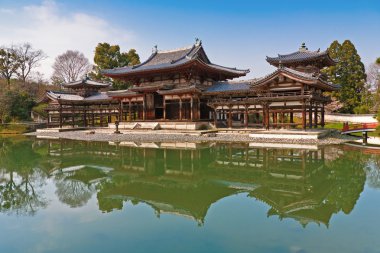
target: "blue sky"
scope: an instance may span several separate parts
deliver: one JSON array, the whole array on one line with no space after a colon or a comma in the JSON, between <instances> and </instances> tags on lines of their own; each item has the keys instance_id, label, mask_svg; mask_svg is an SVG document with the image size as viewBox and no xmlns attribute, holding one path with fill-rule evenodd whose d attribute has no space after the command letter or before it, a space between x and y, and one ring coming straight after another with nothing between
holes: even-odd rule
<instances>
[{"instance_id":1,"label":"blue sky","mask_svg":"<svg viewBox=\"0 0 380 253\"><path fill-rule=\"evenodd\" d=\"M20 1L0 0L0 44L31 42L35 47L45 50L49 57L41 66L41 70L48 78L51 73L50 67L56 56L68 49L80 50L92 60L94 48L98 42L107 42L121 45L122 49L136 48L142 59L148 57L153 46L157 44L159 49L170 49L192 44L197 36L201 39L210 59L215 63L232 67L252 69L248 78L259 77L271 71L272 67L265 62L265 57L297 50L301 43L305 41L310 50L327 48L333 40L343 41L348 38L355 44L366 66L380 56L380 0L343 1L339 0L321 1L300 1L296 0L280 1L269 0L263 1L249 1L199 0L183 1L179 0L153 1L134 0L102 1L87 0L65 1Z\"/></svg>"}]
</instances>

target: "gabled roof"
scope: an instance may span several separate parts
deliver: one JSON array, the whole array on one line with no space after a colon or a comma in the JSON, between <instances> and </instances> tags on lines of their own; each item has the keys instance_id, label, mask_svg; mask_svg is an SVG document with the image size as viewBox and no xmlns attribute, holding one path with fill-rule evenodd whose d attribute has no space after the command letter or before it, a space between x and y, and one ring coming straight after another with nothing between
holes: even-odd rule
<instances>
[{"instance_id":1,"label":"gabled roof","mask_svg":"<svg viewBox=\"0 0 380 253\"><path fill-rule=\"evenodd\" d=\"M209 87L207 89L204 93L206 95L210 95L220 93L232 93L247 92L250 90L250 86L249 82L230 83L228 82L218 82L220 83L216 83Z\"/></svg>"},{"instance_id":2,"label":"gabled roof","mask_svg":"<svg viewBox=\"0 0 380 253\"><path fill-rule=\"evenodd\" d=\"M63 87L73 89L82 88L84 87L101 89L102 88L106 88L110 86L111 84L112 83L107 83L99 82L91 80L87 77L84 78L84 79L68 83L62 84Z\"/></svg>"},{"instance_id":3,"label":"gabled roof","mask_svg":"<svg viewBox=\"0 0 380 253\"><path fill-rule=\"evenodd\" d=\"M288 54L282 54L284 55L278 54L278 56L276 57L266 57L267 62L277 67L281 65L287 66L288 64L299 63L303 63L317 61L321 61L324 66L328 66L335 65L336 61L331 58L327 50L323 51L318 50L316 51L309 51L305 44L303 43L299 50L295 52Z\"/></svg>"},{"instance_id":4,"label":"gabled roof","mask_svg":"<svg viewBox=\"0 0 380 253\"><path fill-rule=\"evenodd\" d=\"M314 86L318 86L326 91L333 91L338 90L341 86L330 83L323 79L321 75L320 74L308 73L295 70L290 68L285 67L281 67L276 70L270 74L262 78L258 79L251 84L251 86L253 89L261 86L266 84L276 78L280 75L283 75L293 80L300 81L298 82L309 84Z\"/></svg>"},{"instance_id":5,"label":"gabled roof","mask_svg":"<svg viewBox=\"0 0 380 253\"><path fill-rule=\"evenodd\" d=\"M108 101L107 102L111 100L111 97L108 96L106 92L95 93L94 95L88 97L84 97L76 94L64 92L56 91L46 91L46 96L50 99L54 101L72 103L83 103L104 102Z\"/></svg>"},{"instance_id":6,"label":"gabled roof","mask_svg":"<svg viewBox=\"0 0 380 253\"><path fill-rule=\"evenodd\" d=\"M166 51L162 51L154 50L151 56L144 62L138 65L121 67L122 68L106 69L101 71L105 76L114 77L128 77L128 76L141 74L149 72L155 72L170 71L177 68L190 66L192 64L197 64L210 71L222 73L231 77L232 78L246 75L249 71L248 69L244 70L226 67L211 63L204 50L201 42L197 41L195 44L189 47Z\"/></svg>"}]
</instances>

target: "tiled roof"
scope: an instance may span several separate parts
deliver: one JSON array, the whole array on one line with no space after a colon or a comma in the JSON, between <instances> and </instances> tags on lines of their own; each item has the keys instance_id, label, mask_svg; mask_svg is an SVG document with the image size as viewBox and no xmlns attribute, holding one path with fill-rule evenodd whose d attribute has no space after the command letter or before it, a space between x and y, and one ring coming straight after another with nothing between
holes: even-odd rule
<instances>
[{"instance_id":1,"label":"tiled roof","mask_svg":"<svg viewBox=\"0 0 380 253\"><path fill-rule=\"evenodd\" d=\"M66 88L73 88L85 86L90 87L102 88L106 88L110 86L111 85L110 83L106 83L94 81L86 77L82 80L80 80L68 83L63 84L62 86Z\"/></svg>"},{"instance_id":2,"label":"tiled roof","mask_svg":"<svg viewBox=\"0 0 380 253\"><path fill-rule=\"evenodd\" d=\"M103 74L110 77L129 74L155 70L164 70L175 68L196 61L218 71L227 72L237 76L241 76L247 74L250 70L242 70L234 68L230 68L214 64L212 64L205 53L201 43L199 43L189 47L168 51L157 51L152 54L146 61L138 65L133 66L129 66L118 68L101 70Z\"/></svg>"},{"instance_id":3,"label":"tiled roof","mask_svg":"<svg viewBox=\"0 0 380 253\"><path fill-rule=\"evenodd\" d=\"M87 97L83 97L79 95L75 94L62 92L52 91L48 91L46 95L51 99L58 101L85 102L107 101L108 101L112 98L108 96L106 92L97 93L91 96Z\"/></svg>"},{"instance_id":4,"label":"tiled roof","mask_svg":"<svg viewBox=\"0 0 380 253\"><path fill-rule=\"evenodd\" d=\"M311 81L315 83L319 83L332 90L336 90L340 88L340 86L328 82L322 79L320 74L308 73L295 70L290 68L285 67L281 67L276 70L268 75L262 78L260 78L251 83L252 88L253 87L258 86L266 82L267 81L272 79L279 75L280 73L287 74L294 77L299 78L306 81Z\"/></svg>"},{"instance_id":5,"label":"tiled roof","mask_svg":"<svg viewBox=\"0 0 380 253\"><path fill-rule=\"evenodd\" d=\"M336 64L336 63L329 55L327 50L325 51L320 51L319 49L316 51L310 51L303 45L298 51L288 54L280 54L279 53L277 57L267 57L266 59L270 64L275 65L291 63L300 62L311 61L319 59L323 59L326 64L328 66Z\"/></svg>"},{"instance_id":6,"label":"tiled roof","mask_svg":"<svg viewBox=\"0 0 380 253\"><path fill-rule=\"evenodd\" d=\"M250 88L250 86L248 82L235 83L221 82L220 83L216 83L209 87L205 92L206 93L210 93L229 92L235 92L248 91Z\"/></svg>"}]
</instances>

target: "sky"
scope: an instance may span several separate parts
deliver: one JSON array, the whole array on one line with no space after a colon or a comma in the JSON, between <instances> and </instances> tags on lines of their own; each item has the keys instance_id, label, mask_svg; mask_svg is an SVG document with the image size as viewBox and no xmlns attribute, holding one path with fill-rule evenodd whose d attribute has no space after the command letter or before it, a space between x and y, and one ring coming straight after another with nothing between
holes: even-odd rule
<instances>
[{"instance_id":1,"label":"sky","mask_svg":"<svg viewBox=\"0 0 380 253\"><path fill-rule=\"evenodd\" d=\"M165 50L188 46L194 43L196 38L201 39L206 52L213 63L244 69L249 68L250 72L246 78L253 78L263 76L274 70L265 60L266 56L295 52L304 41L310 50L325 49L335 40L342 42L347 39L353 42L362 58L363 64L368 65L380 56L380 0L316 0L312 1L302 0L244 0L240 1L214 0L162 0L158 1L148 0L71 0L62 1L56 0L0 0L0 46L30 42L35 49L42 49L48 57L37 70L44 74L45 79L50 79L55 58L67 50L79 50L92 62L96 45L101 42L120 45L122 51L127 51L131 48L135 48L143 60L150 56L153 46L157 45L159 50Z\"/></svg>"}]
</instances>

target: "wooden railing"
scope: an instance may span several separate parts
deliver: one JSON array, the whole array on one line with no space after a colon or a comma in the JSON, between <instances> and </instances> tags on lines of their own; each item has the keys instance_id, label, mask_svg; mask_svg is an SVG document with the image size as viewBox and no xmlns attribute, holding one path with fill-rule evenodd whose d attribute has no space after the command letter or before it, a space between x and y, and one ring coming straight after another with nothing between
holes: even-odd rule
<instances>
[{"instance_id":1,"label":"wooden railing","mask_svg":"<svg viewBox=\"0 0 380 253\"><path fill-rule=\"evenodd\" d=\"M359 131L361 130L376 129L376 128L378 125L378 123L370 123L352 124L344 123L343 125L342 132L353 131L357 130Z\"/></svg>"}]
</instances>

